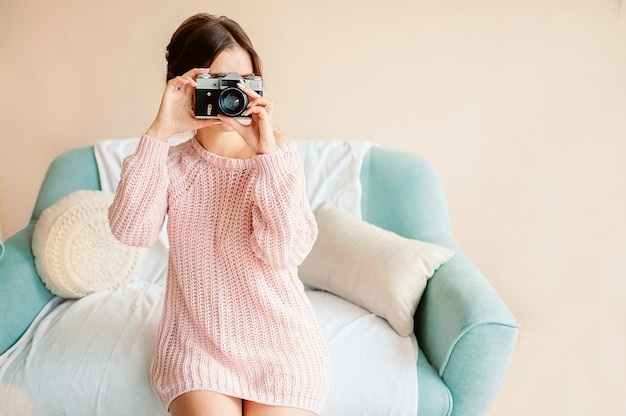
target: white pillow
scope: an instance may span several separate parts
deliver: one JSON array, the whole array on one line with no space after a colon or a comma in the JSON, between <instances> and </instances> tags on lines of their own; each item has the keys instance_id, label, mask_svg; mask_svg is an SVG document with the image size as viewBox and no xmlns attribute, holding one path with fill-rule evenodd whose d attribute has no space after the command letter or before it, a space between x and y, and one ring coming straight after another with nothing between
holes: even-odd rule
<instances>
[{"instance_id":1,"label":"white pillow","mask_svg":"<svg viewBox=\"0 0 626 416\"><path fill-rule=\"evenodd\" d=\"M433 275L436 269L453 257L455 251L434 244L406 238L363 221L341 211L330 204L325 202L316 213L318 228L318 237L311 252L300 266L298 272L303 283L335 294L370 311L386 320L401 336L407 336L414 331L414 315L429 278Z\"/></svg>"},{"instance_id":2,"label":"white pillow","mask_svg":"<svg viewBox=\"0 0 626 416\"><path fill-rule=\"evenodd\" d=\"M111 231L108 219L108 209L113 200L114 194L99 191L80 190L72 193L61 199L43 211L35 226L32 242L32 247L36 269L49 291L56 295L67 298L78 298L97 291L116 288L129 282L135 275L142 263L146 251L144 248L127 246L115 239Z\"/></svg>"}]
</instances>

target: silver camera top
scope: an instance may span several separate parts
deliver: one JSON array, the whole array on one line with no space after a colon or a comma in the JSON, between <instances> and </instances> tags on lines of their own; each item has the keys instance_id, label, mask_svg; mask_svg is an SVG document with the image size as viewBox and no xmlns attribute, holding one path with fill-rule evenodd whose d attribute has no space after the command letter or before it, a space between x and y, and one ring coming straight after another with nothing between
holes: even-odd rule
<instances>
[{"instance_id":1,"label":"silver camera top","mask_svg":"<svg viewBox=\"0 0 626 416\"><path fill-rule=\"evenodd\" d=\"M209 74L204 73L197 76L196 80L197 84L197 88L204 89L224 89L230 87L236 87L238 82L242 81L248 87L256 91L262 90L262 78L254 75L243 77L236 72L231 72L224 76L213 77Z\"/></svg>"}]
</instances>

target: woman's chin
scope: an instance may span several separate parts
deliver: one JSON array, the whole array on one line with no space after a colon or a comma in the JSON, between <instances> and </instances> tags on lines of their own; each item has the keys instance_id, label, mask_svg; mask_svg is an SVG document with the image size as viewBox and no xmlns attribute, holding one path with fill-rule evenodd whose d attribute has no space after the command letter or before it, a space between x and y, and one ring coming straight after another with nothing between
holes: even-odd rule
<instances>
[{"instance_id":1,"label":"woman's chin","mask_svg":"<svg viewBox=\"0 0 626 416\"><path fill-rule=\"evenodd\" d=\"M235 131L232 127L227 124L223 122L218 122L214 124L203 128L200 130L219 132L233 132Z\"/></svg>"}]
</instances>

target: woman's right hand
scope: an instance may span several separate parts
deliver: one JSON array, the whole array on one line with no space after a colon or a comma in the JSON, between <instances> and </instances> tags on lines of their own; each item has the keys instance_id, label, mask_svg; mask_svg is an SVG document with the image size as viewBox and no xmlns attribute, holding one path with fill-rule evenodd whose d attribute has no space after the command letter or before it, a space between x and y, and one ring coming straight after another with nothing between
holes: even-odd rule
<instances>
[{"instance_id":1,"label":"woman's right hand","mask_svg":"<svg viewBox=\"0 0 626 416\"><path fill-rule=\"evenodd\" d=\"M146 132L147 135L162 141L166 141L173 135L203 128L221 122L219 119L196 119L194 113L192 106L196 85L196 78L198 74L208 73L209 69L201 69L197 68L189 71L181 76L176 77L168 81L161 102L157 116L150 127Z\"/></svg>"}]
</instances>

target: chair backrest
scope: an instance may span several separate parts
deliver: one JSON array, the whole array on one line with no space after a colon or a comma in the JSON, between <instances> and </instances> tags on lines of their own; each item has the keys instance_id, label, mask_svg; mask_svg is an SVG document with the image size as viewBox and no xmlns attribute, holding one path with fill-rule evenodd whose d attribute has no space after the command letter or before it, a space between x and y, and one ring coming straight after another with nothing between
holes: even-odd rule
<instances>
[{"instance_id":1,"label":"chair backrest","mask_svg":"<svg viewBox=\"0 0 626 416\"><path fill-rule=\"evenodd\" d=\"M31 219L36 221L43 211L58 200L76 190L97 190L101 189L99 175L93 146L87 146L70 150L57 157L51 164L48 169L40 188Z\"/></svg>"},{"instance_id":2,"label":"chair backrest","mask_svg":"<svg viewBox=\"0 0 626 416\"><path fill-rule=\"evenodd\" d=\"M31 241L37 219L45 209L61 198L78 189L100 189L99 177L93 147L84 147L67 151L56 158L49 167L39 191L36 203L29 224L6 241L6 252L0 263L0 329L0 355L17 342L43 308L54 296L44 286L36 270L31 249Z\"/></svg>"},{"instance_id":3,"label":"chair backrest","mask_svg":"<svg viewBox=\"0 0 626 416\"><path fill-rule=\"evenodd\" d=\"M432 164L422 156L406 152L379 147L373 147L365 158L361 173L362 193L362 212L364 220L408 238L418 239L446 246L454 246L451 226L443 188L439 175Z\"/></svg>"}]
</instances>

